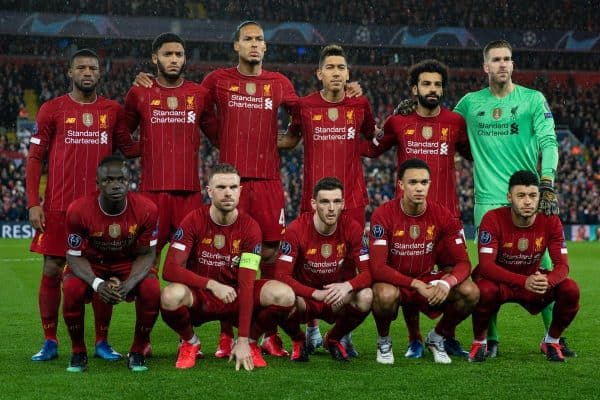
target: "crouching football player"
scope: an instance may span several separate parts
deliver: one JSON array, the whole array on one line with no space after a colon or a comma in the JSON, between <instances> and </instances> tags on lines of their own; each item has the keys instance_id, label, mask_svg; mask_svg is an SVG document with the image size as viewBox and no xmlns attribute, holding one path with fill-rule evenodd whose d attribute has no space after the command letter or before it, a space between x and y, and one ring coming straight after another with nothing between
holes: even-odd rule
<instances>
[{"instance_id":1,"label":"crouching football player","mask_svg":"<svg viewBox=\"0 0 600 400\"><path fill-rule=\"evenodd\" d=\"M362 323L370 311L372 302L371 279L368 263L369 258L368 251L362 244L362 236L363 230L359 223L349 216L342 214L344 203L343 185L337 178L325 177L318 181L314 187L311 204L314 211L303 214L290 224L285 233L276 267L276 278L291 286L296 295L296 311L282 326L293 342L292 361L308 361L305 335L300 328L300 323L319 318L335 325L324 337L324 344L332 357L340 361L349 361L349 357L340 340Z\"/></svg>"},{"instance_id":2,"label":"crouching football player","mask_svg":"<svg viewBox=\"0 0 600 400\"><path fill-rule=\"evenodd\" d=\"M138 193L128 193L129 171L123 159L110 155L102 160L97 170L97 184L99 193L86 196L74 201L67 210L66 218L68 236L67 267L64 274L63 289L64 294L63 315L72 343L72 354L68 372L84 372L87 368L88 361L84 335L84 317L85 303L90 301L95 290L104 302L114 304L127 300L136 302L136 320L134 338L128 357L128 367L135 372L147 370L142 352L158 315L160 300L160 285L154 269L158 211L155 205Z\"/></svg>"},{"instance_id":3,"label":"crouching football player","mask_svg":"<svg viewBox=\"0 0 600 400\"><path fill-rule=\"evenodd\" d=\"M224 321L238 327L238 337L231 351L230 359L236 359L236 371L242 366L247 370L267 365L256 342L257 338L266 331L274 330L279 323L288 316L294 304L294 293L290 287L278 281L263 279L256 281L256 275L260 262L262 236L257 222L237 208L241 190L239 172L230 164L218 164L212 169L207 190L212 203L194 210L186 216L175 233L168 252L163 272L163 278L171 283L163 289L161 296L161 314L166 324L179 334L181 341L176 367L181 369L192 368L195 364L197 354L201 347L200 340L192 328L213 320Z\"/></svg>"},{"instance_id":4,"label":"crouching football player","mask_svg":"<svg viewBox=\"0 0 600 400\"><path fill-rule=\"evenodd\" d=\"M385 203L375 210L371 219L370 240L371 268L373 279L373 311L378 333L376 361L383 364L394 364L390 331L391 322L396 319L399 306L406 305L417 308L431 319L443 314L436 326L426 337L426 344L432 353L436 363L449 364L451 360L444 347L444 339L453 336L456 326L471 314L479 298L477 286L469 279L471 268L460 223L456 220L448 209L436 203L426 201L431 181L428 164L419 159L409 159L400 165L398 171L399 186L403 193L402 197ZM436 262L445 267L440 271L434 269Z\"/></svg>"},{"instance_id":5,"label":"crouching football player","mask_svg":"<svg viewBox=\"0 0 600 400\"><path fill-rule=\"evenodd\" d=\"M538 177L532 172L523 170L515 173L510 177L507 198L510 205L487 212L484 216L480 227L479 242L479 266L474 272L475 281L480 290L480 301L473 314L474 339L468 360L477 362L485 360L487 327L491 317L496 314L504 303L513 302L520 304L532 314L537 314L554 301L552 320L548 332L542 342L541 349L549 361L563 362L565 356L562 351L560 337L575 317L579 309L580 292L577 283L568 277L569 270L566 245L564 239L562 225L558 216L537 213L540 196ZM541 270L541 259L547 248L553 264L553 271Z\"/></svg>"}]
</instances>

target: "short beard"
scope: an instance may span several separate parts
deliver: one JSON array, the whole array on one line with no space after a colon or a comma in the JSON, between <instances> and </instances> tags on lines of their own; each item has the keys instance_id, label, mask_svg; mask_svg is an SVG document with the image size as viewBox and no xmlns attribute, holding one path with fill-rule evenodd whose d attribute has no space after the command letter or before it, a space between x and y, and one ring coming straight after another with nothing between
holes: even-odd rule
<instances>
[{"instance_id":1,"label":"short beard","mask_svg":"<svg viewBox=\"0 0 600 400\"><path fill-rule=\"evenodd\" d=\"M421 96L420 94L416 96L419 103L421 106L431 110L434 109L440 105L441 98L439 97L434 101L429 100L426 96Z\"/></svg>"},{"instance_id":2,"label":"short beard","mask_svg":"<svg viewBox=\"0 0 600 400\"><path fill-rule=\"evenodd\" d=\"M75 88L87 95L96 92L97 82L93 85L89 87L85 87L74 81L73 80L73 84Z\"/></svg>"},{"instance_id":3,"label":"short beard","mask_svg":"<svg viewBox=\"0 0 600 400\"><path fill-rule=\"evenodd\" d=\"M168 81L177 81L181 76L183 72L185 67L185 62L177 73L172 73L168 72L164 66L159 62L157 62L157 65L160 75L164 76Z\"/></svg>"}]
</instances>

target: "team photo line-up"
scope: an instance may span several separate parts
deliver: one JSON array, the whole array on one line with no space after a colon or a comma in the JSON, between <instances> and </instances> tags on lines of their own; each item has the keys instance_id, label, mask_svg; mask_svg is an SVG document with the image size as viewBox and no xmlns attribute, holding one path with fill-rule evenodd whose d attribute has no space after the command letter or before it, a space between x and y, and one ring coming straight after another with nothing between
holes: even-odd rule
<instances>
[{"instance_id":1,"label":"team photo line-up","mask_svg":"<svg viewBox=\"0 0 600 400\"><path fill-rule=\"evenodd\" d=\"M489 79L489 87L464 95L453 111L440 106L448 78L448 67L432 58L412 65L407 76L413 98L404 100L379 128L359 82L350 82L346 52L338 44L323 47L316 73L322 90L300 98L285 75L262 69L267 46L261 24L248 20L237 26L232 43L239 65L214 70L199 84L184 79L186 58L184 41L174 33L160 34L152 43L153 74L139 72L123 106L95 93L101 74L99 56L91 49L74 51L69 60L70 93L45 102L38 112L36 133L31 138L25 173L30 222L36 231L30 250L44 255L38 305L45 339L42 349L30 358L37 363L58 358L57 328L60 304L73 349L67 371L84 372L89 364L83 329L85 304L91 301L95 322L95 356L108 361L124 358L107 341L113 305L123 301L136 302L134 339L126 358L131 371L147 371L146 358L153 354L149 335L159 315L180 336L176 368L190 368L204 355L194 328L208 321L221 321L216 357L234 360L236 370L267 366L263 353L305 363L318 347L324 347L334 359L345 362L358 356L350 335L372 311L377 330L376 361L382 364L394 364L390 326L401 308L408 332L407 358L421 358L427 346L436 363L449 364L453 355L475 363L498 356L497 312L505 302L517 302L532 314L541 313L545 329L539 348L551 362L577 356L561 336L579 310L579 288L571 278L554 182L559 155L553 115L542 93L513 83L512 45L502 39L488 43L483 50L483 68ZM361 158L374 158L396 146L397 168L396 197L377 208L367 226L365 207L369 204ZM478 266L473 270L467 253L455 185L455 155L474 161L475 225L478 231ZM296 148L301 141L304 148L303 189L298 218L286 224L284 191L279 170L279 150ZM219 162L210 168L206 190L210 203L205 205L198 172L201 134L219 150ZM455 337L456 326L472 315L473 339L470 351L465 351ZM141 158L141 178L138 192L129 192L130 170L126 158ZM419 324L419 313L441 319L423 340ZM291 118L286 132L278 132L278 110L283 107ZM161 250L168 244L161 277L169 284L161 290L158 276ZM48 180L43 194L39 191L43 165L48 162ZM284 348L279 329L292 340L290 352ZM318 320L333 324L322 336Z\"/></svg>"}]
</instances>

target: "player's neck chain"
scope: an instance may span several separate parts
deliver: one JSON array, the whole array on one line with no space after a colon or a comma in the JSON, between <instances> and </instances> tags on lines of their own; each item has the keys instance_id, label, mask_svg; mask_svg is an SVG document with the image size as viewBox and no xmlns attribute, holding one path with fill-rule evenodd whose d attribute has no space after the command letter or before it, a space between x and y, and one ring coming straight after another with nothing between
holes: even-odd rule
<instances>
[{"instance_id":1,"label":"player's neck chain","mask_svg":"<svg viewBox=\"0 0 600 400\"><path fill-rule=\"evenodd\" d=\"M101 211L106 215L110 217L113 217L118 216L124 213L127 208L127 203L128 205L127 197L125 200L125 204L123 208L120 212L113 214L110 213L104 210L101 203L100 197L98 197L98 204L100 208Z\"/></svg>"}]
</instances>

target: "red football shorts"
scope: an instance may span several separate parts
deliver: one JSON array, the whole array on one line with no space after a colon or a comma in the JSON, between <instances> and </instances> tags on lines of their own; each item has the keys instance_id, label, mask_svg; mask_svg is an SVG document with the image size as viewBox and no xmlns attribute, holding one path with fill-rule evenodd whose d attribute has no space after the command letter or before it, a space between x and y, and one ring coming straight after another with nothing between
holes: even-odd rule
<instances>
[{"instance_id":1,"label":"red football shorts","mask_svg":"<svg viewBox=\"0 0 600 400\"><path fill-rule=\"evenodd\" d=\"M431 319L434 319L440 316L444 312L445 302L437 306L430 306L426 298L421 295L415 290L403 287L399 287L400 293L400 305L410 305L418 307L419 311L423 313ZM441 279L447 272L442 271L435 274L426 275L417 278L425 283Z\"/></svg>"},{"instance_id":2,"label":"red football shorts","mask_svg":"<svg viewBox=\"0 0 600 400\"><path fill-rule=\"evenodd\" d=\"M239 303L239 295L234 302L227 304L223 302L209 291L204 289L191 289L193 297L193 305L189 309L192 325L198 326L206 322L217 320L229 322L236 326L238 325ZM255 281L253 302L255 311L260 307L260 292L268 280L264 279Z\"/></svg>"},{"instance_id":3,"label":"red football shorts","mask_svg":"<svg viewBox=\"0 0 600 400\"><path fill-rule=\"evenodd\" d=\"M303 319L304 322L311 321L314 319L320 319L332 324L337 320L337 314L333 312L331 306L322 301L314 300L316 299L302 297L306 305L306 310Z\"/></svg>"},{"instance_id":4,"label":"red football shorts","mask_svg":"<svg viewBox=\"0 0 600 400\"><path fill-rule=\"evenodd\" d=\"M142 192L142 194L154 202L158 208L159 218L159 230L157 240L157 248L159 252L169 240L170 242L170 236L179 226L184 217L193 210L197 209L202 205L203 201L201 192L174 191L163 192L155 191Z\"/></svg>"},{"instance_id":5,"label":"red football shorts","mask_svg":"<svg viewBox=\"0 0 600 400\"><path fill-rule=\"evenodd\" d=\"M256 220L261 229L263 237L263 242L275 242L281 240L285 227L284 196L284 191L283 186L280 180L259 180L250 179L246 180L242 180L242 188L239 205L239 209L243 210Z\"/></svg>"},{"instance_id":6,"label":"red football shorts","mask_svg":"<svg viewBox=\"0 0 600 400\"><path fill-rule=\"evenodd\" d=\"M45 232L43 233L36 231L30 247L30 251L49 256L60 257L66 258L67 245L66 218L66 212L56 211L48 211L44 210L45 220Z\"/></svg>"}]
</instances>

